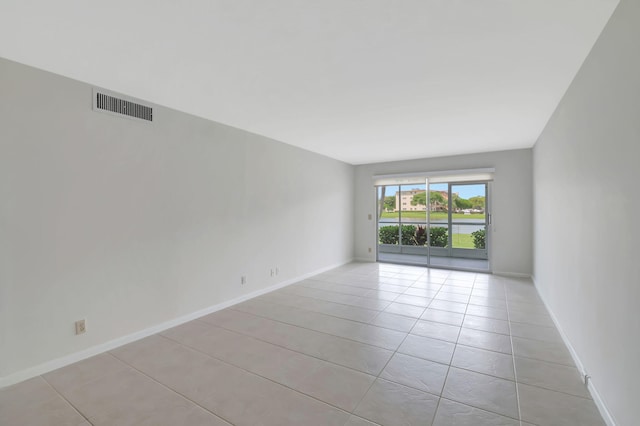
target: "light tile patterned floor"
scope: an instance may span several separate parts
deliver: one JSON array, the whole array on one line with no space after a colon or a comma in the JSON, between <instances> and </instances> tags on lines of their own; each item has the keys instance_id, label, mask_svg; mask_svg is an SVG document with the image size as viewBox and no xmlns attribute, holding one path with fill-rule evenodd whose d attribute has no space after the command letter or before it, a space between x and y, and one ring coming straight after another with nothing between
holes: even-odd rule
<instances>
[{"instance_id":1,"label":"light tile patterned floor","mask_svg":"<svg viewBox=\"0 0 640 426\"><path fill-rule=\"evenodd\" d=\"M7 425L337 425L602 425L602 420L550 318L530 281L471 273L386 264L352 263L120 348L1 390L0 395L0 424Z\"/></svg>"}]
</instances>

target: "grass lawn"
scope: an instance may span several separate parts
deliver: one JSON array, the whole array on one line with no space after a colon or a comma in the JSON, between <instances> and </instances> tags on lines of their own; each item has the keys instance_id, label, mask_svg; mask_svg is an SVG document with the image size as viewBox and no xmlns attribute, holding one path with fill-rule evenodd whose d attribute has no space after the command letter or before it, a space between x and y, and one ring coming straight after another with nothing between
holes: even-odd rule
<instances>
[{"instance_id":1,"label":"grass lawn","mask_svg":"<svg viewBox=\"0 0 640 426\"><path fill-rule=\"evenodd\" d=\"M452 234L452 244L453 248L469 248L474 249L473 239L472 235L468 234Z\"/></svg>"},{"instance_id":2,"label":"grass lawn","mask_svg":"<svg viewBox=\"0 0 640 426\"><path fill-rule=\"evenodd\" d=\"M413 219L426 219L426 212L422 211L402 211L402 218ZM453 219L485 219L485 215L482 213L475 213L469 214L457 213L453 213L452 216ZM443 220L447 219L447 212L431 212L431 220ZM382 218L398 218L398 212L382 212Z\"/></svg>"}]
</instances>

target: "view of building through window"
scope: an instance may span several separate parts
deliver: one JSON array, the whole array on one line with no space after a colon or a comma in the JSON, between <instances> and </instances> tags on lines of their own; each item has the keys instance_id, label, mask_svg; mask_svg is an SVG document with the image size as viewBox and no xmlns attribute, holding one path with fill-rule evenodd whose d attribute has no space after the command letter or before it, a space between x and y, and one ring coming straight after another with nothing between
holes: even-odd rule
<instances>
[{"instance_id":1,"label":"view of building through window","mask_svg":"<svg viewBox=\"0 0 640 426\"><path fill-rule=\"evenodd\" d=\"M431 183L427 189L427 184L377 186L378 208L378 254L390 253L395 256L406 255L399 260L411 262L417 256L423 255L432 258L488 259L486 231L488 225L487 206L487 182L469 183ZM418 263L426 263L421 259Z\"/></svg>"}]
</instances>

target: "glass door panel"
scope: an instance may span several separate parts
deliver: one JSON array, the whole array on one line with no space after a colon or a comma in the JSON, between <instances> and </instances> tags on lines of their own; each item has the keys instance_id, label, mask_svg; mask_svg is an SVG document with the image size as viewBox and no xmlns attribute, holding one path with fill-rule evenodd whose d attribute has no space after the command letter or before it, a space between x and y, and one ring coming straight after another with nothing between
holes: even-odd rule
<instances>
[{"instance_id":1,"label":"glass door panel","mask_svg":"<svg viewBox=\"0 0 640 426\"><path fill-rule=\"evenodd\" d=\"M396 185L392 186L380 186L376 188L377 194L377 220L378 242L378 252L379 258L381 253L400 253L400 231L399 229L401 212L397 209L396 195L399 191L400 187Z\"/></svg>"},{"instance_id":2,"label":"glass door panel","mask_svg":"<svg viewBox=\"0 0 640 426\"><path fill-rule=\"evenodd\" d=\"M451 238L452 256L457 257L487 259L486 240L487 220L486 207L487 183L451 184Z\"/></svg>"}]
</instances>

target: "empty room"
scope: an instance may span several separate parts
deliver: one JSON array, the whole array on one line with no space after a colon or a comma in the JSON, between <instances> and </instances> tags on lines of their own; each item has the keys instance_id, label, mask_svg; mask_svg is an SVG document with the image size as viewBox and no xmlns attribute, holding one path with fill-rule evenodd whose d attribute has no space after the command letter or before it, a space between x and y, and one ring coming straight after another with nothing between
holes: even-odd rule
<instances>
[{"instance_id":1,"label":"empty room","mask_svg":"<svg viewBox=\"0 0 640 426\"><path fill-rule=\"evenodd\" d=\"M640 266L634 248L640 246L640 167L640 3L636 0L386 0L272 1L240 0L61 2L3 0L0 4L0 426L73 425L183 425L490 426L640 425Z\"/></svg>"}]
</instances>

